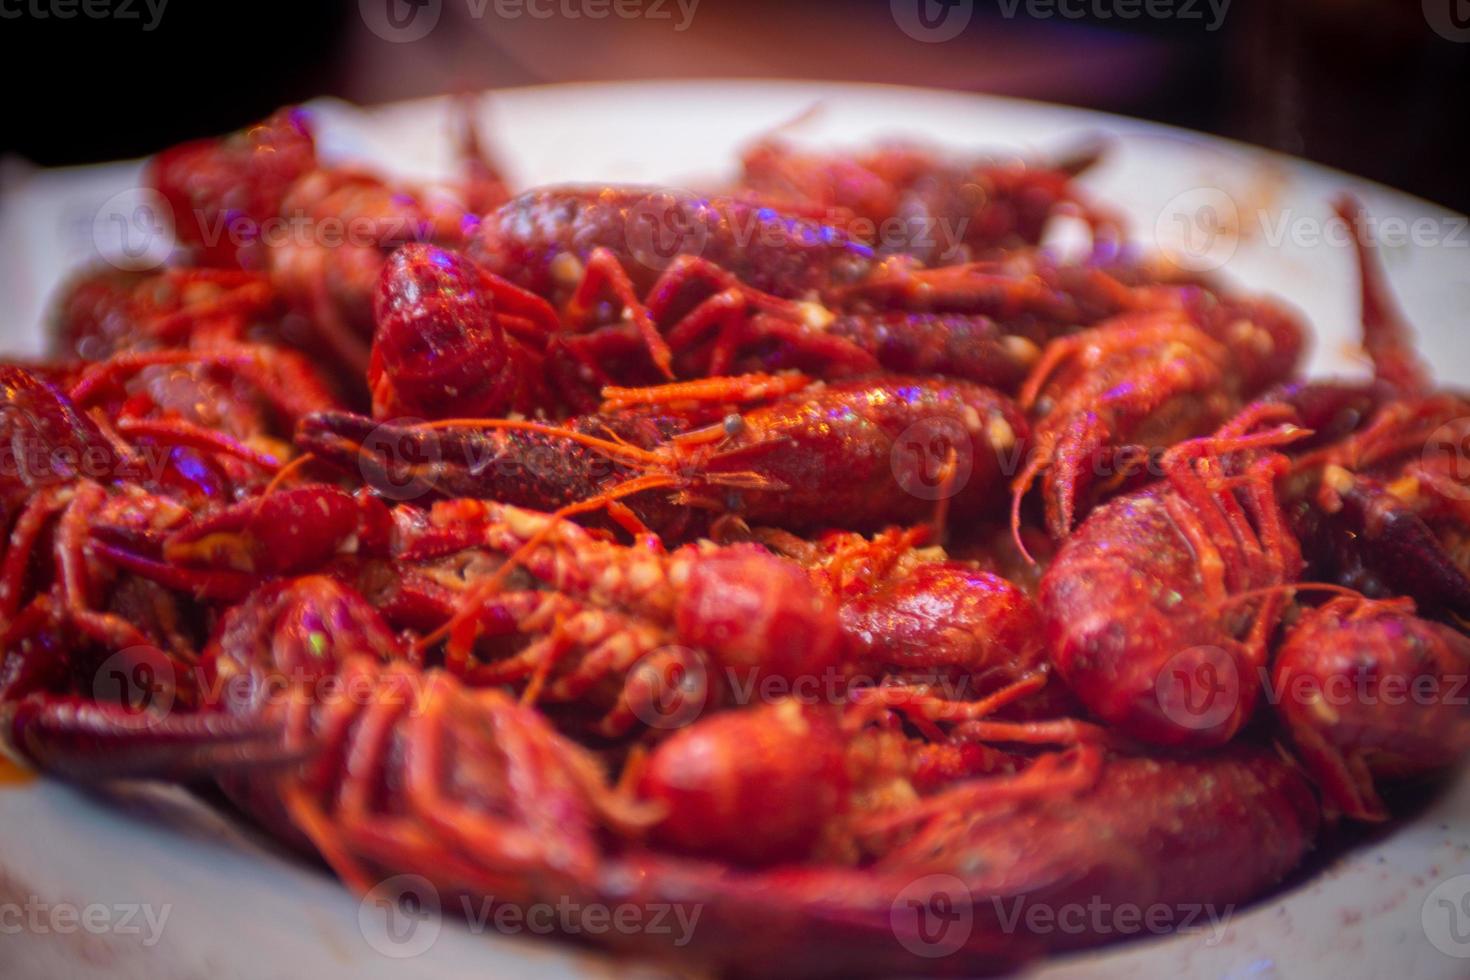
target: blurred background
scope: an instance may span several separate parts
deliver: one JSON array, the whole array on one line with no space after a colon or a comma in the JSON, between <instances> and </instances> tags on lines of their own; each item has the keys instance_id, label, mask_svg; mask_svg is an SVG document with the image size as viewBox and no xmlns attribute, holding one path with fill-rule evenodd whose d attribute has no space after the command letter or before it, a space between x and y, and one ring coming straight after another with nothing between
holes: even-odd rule
<instances>
[{"instance_id":1,"label":"blurred background","mask_svg":"<svg viewBox=\"0 0 1470 980\"><path fill-rule=\"evenodd\" d=\"M1470 95L1470 0L684 0L260 0L232 5L201 0L0 0L0 39L7 103L0 150L48 166L139 156L185 138L233 129L287 103L327 94L366 104L445 92L557 82L701 76L813 78L900 83L1024 97L1113 111L1243 139L1368 176L1462 211L1470 210L1465 106Z\"/></svg>"}]
</instances>

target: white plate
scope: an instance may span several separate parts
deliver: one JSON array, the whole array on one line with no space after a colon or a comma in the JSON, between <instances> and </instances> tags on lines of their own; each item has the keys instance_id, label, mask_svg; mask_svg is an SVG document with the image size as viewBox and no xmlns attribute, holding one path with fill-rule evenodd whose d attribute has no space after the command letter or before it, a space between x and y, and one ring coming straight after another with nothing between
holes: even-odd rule
<instances>
[{"instance_id":1,"label":"white plate","mask_svg":"<svg viewBox=\"0 0 1470 980\"><path fill-rule=\"evenodd\" d=\"M496 92L486 101L486 127L519 182L650 180L693 187L731 172L743 143L818 104L822 110L794 134L805 142L851 145L885 136L910 135L960 148L1053 151L1097 132L1115 136L1115 149L1085 184L1128 216L1140 241L1166 246L1197 265L1218 265L1243 285L1290 300L1308 314L1318 337L1310 368L1316 373L1364 370L1352 351L1358 306L1351 250L1329 222L1331 195L1346 188L1360 195L1378 223L1389 273L1431 360L1445 381L1470 382L1470 349L1463 340L1464 312L1470 308L1470 228L1464 218L1376 184L1238 144L1118 117L1026 102L894 87L778 82L702 81L542 87ZM174 790L129 789L119 803L43 781L0 789L0 976L166 976L463 977L608 974L608 961L557 942L479 934L452 919L419 923L434 939L410 958L388 956L426 943L386 944L355 898L325 875L281 854ZM1050 961L1036 972L1047 978L1167 976L1452 978L1470 972L1470 778L1463 778L1425 812L1378 844L1351 852L1306 884L1229 917L1222 930L1170 936ZM0 346L39 352L41 309L64 271L108 249L108 217L137 185L137 163L41 173L7 160L0 173L0 241L7 257ZM315 105L327 150L364 157L406 175L444 175L449 165L446 103L437 99L364 111L329 101ZM92 931L55 929L46 917L56 906L93 904ZM44 929L16 931L11 909L40 916ZM143 912L158 917L168 915L154 937Z\"/></svg>"}]
</instances>

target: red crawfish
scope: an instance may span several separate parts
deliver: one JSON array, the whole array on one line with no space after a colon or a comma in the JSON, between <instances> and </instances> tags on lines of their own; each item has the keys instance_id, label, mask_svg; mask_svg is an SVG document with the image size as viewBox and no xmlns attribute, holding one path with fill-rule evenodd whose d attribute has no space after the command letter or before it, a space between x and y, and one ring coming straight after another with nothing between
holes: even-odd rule
<instances>
[{"instance_id":1,"label":"red crawfish","mask_svg":"<svg viewBox=\"0 0 1470 980\"><path fill-rule=\"evenodd\" d=\"M840 643L835 609L794 564L754 545L688 546L668 553L648 543L620 546L542 513L471 499L443 501L424 511L405 503L390 511L375 499L316 484L271 493L142 534L126 526L94 528L92 548L121 568L204 601L238 601L268 578L320 570L367 589L394 625L421 633L414 653L423 662L444 638L448 640L443 663L454 675L476 686L515 685L530 699L597 714L584 727L613 738L673 709L646 700L661 695L666 673L696 672L687 686L696 711L719 705L731 677L744 684L824 677L836 669Z\"/></svg>"},{"instance_id":2,"label":"red crawfish","mask_svg":"<svg viewBox=\"0 0 1470 980\"><path fill-rule=\"evenodd\" d=\"M905 736L897 724L881 724L890 706L909 711L916 702L864 696L894 692L857 690L846 708L789 697L700 719L657 745L639 774L639 796L659 805L664 815L652 832L662 849L755 867L794 862L853 863L892 843L894 824L909 826L962 800L1050 794L1063 795L1089 778L1101 752L1091 743L1064 759L1054 754L1035 760L990 749L984 741L1032 745L1097 741L1102 731L1066 719L1011 724L983 720L998 702L958 702L948 706L947 721L957 721L952 738L932 725L933 741ZM968 777L989 775L1014 777L967 782ZM780 808L767 805L773 797L783 800Z\"/></svg>"},{"instance_id":3,"label":"red crawfish","mask_svg":"<svg viewBox=\"0 0 1470 980\"><path fill-rule=\"evenodd\" d=\"M1213 437L1180 443L1164 453L1164 482L1116 498L1093 512L1062 546L1042 579L1039 596L1051 660L1062 677L1091 713L1131 735L1164 746L1216 747L1232 738L1254 711L1268 657L1268 644L1284 606L1283 586L1297 582L1302 560L1278 499L1274 481L1287 470L1287 458L1270 450L1300 437L1293 424L1248 435L1254 424L1290 414L1279 406L1247 412Z\"/></svg>"},{"instance_id":4,"label":"red crawfish","mask_svg":"<svg viewBox=\"0 0 1470 980\"><path fill-rule=\"evenodd\" d=\"M1265 753L1237 753L1205 760L1100 759L1090 750L1048 763L1046 755L1019 774L962 779L884 817L911 815L907 831L873 868L809 865L740 870L668 854L653 827L671 811L612 791L591 754L556 733L541 715L492 690L468 691L443 672L411 667L394 637L360 596L329 578L272 582L222 618L197 670L212 697L198 710L129 707L65 692L32 692L3 704L4 739L18 755L45 770L83 783L135 778L216 780L239 805L283 840L314 850L359 893L395 874L423 874L441 894L492 895L500 902L697 902L704 911L686 954L728 968L771 962L807 965L816 929L825 966L889 972L923 965L893 929L893 910L923 873L958 876L961 900L978 918L955 952L970 971L1026 961L1060 940L1083 944L1103 937L1018 934L997 921L992 897L1058 904L1100 893L1105 902L1159 903L1180 912L1184 902L1235 903L1266 889L1299 861L1314 834L1316 805L1292 770ZM791 752L821 733L775 728L770 766L803 766ZM722 737L721 765L760 757ZM630 939L648 952L667 951L668 936L650 932ZM769 778L765 770L735 768L727 778ZM750 810L714 811L722 821L747 821ZM800 937L778 925L802 920ZM654 773L642 784L652 794L661 780ZM802 801L822 799L803 785Z\"/></svg>"},{"instance_id":5,"label":"red crawfish","mask_svg":"<svg viewBox=\"0 0 1470 980\"><path fill-rule=\"evenodd\" d=\"M487 497L544 509L594 505L600 496L617 495L646 526L662 531L687 524L693 514L733 514L752 522L797 529L836 523L857 528L924 519L943 498L955 516L973 515L994 504L1029 432L1012 401L990 389L964 382L881 374L849 381L809 384L792 377L721 378L612 393L611 411L572 419L560 427L514 420L452 420L410 425L382 424L340 413L311 416L298 428L297 445L315 456L362 475L382 492L401 498L417 494ZM726 407L744 400L757 401L752 409L726 412Z\"/></svg>"},{"instance_id":6,"label":"red crawfish","mask_svg":"<svg viewBox=\"0 0 1470 980\"><path fill-rule=\"evenodd\" d=\"M1055 269L1054 263L1036 259L1045 276L1004 262L974 263L950 269L925 269L910 261L885 260L838 228L741 198L698 198L653 187L546 188L522 195L486 217L469 248L470 255L488 270L552 300L575 332L589 334L576 343L593 382L642 383L651 378L600 377L596 370L606 360L689 377L795 365L825 376L882 366L890 370L934 371L997 384L1013 384L1035 357L1034 327L1042 321L1057 330L1073 323L1084 308L1098 308L1093 317L1115 311L1129 289L1100 269Z\"/></svg>"},{"instance_id":7,"label":"red crawfish","mask_svg":"<svg viewBox=\"0 0 1470 980\"><path fill-rule=\"evenodd\" d=\"M375 327L367 375L374 418L387 419L408 416L424 418L504 415L511 411L529 412L549 402L544 369L548 346L561 330L556 311L543 299L487 272L461 254L427 244L411 243L395 251L381 268L374 300Z\"/></svg>"},{"instance_id":8,"label":"red crawfish","mask_svg":"<svg viewBox=\"0 0 1470 980\"><path fill-rule=\"evenodd\" d=\"M798 565L750 543L718 546L706 541L667 552L648 543L614 544L546 514L466 498L441 502L424 511L400 504L386 536L356 529L355 553L392 554L391 576L365 568L352 570L364 584L376 580L391 619L426 634L417 646L425 654L446 638L445 666L472 684L516 684L530 697L572 712L599 711L590 731L608 737L749 698L769 685L842 693L848 686L900 679L915 685L893 698L934 715L975 710L968 702L1009 687L1008 702L1027 698L1044 683L1036 613L1028 600L1001 580L954 563L924 562L911 580L892 568L868 595L833 596L831 571L806 579ZM222 514L164 543L176 565L200 551L242 558L229 568L255 571L260 549L253 534L232 534ZM306 542L268 555L279 572L289 555L304 559ZM325 521L306 538L330 548ZM267 514L274 527L288 517L275 503ZM351 524L353 511L340 504L332 513ZM883 642L880 629L896 621L892 642ZM510 561L524 574L507 575ZM673 693L679 703L656 703ZM860 547L844 547L845 561ZM370 508L359 520L372 525Z\"/></svg>"},{"instance_id":9,"label":"red crawfish","mask_svg":"<svg viewBox=\"0 0 1470 980\"><path fill-rule=\"evenodd\" d=\"M1355 230L1361 289L1363 345L1373 361L1374 377L1370 383L1311 392L1322 404L1351 406L1352 430L1297 456L1286 487L1293 500L1291 513L1315 573L1374 598L1344 597L1305 612L1282 644L1272 671L1277 707L1297 752L1321 787L1329 810L1360 820L1383 820L1389 815L1376 783L1440 771L1454 764L1470 746L1470 714L1466 708L1466 679L1470 674L1470 644L1459 630L1422 616L1443 618L1458 627L1470 609L1470 565L1464 545L1470 510L1462 457L1468 402L1462 395L1437 389L1412 348L1412 331L1394 301L1364 234L1365 216L1354 200L1337 203L1339 216Z\"/></svg>"},{"instance_id":10,"label":"red crawfish","mask_svg":"<svg viewBox=\"0 0 1470 980\"><path fill-rule=\"evenodd\" d=\"M657 302L673 302L685 288L740 285L783 300L817 300L830 309L888 309L988 313L1003 321L1030 314L1061 320L1080 306L1107 315L1129 296L1129 287L1101 266L1059 267L1044 254L1022 250L1020 257L973 262L954 267L926 268L911 259L879 257L872 247L834 226L745 197L702 197L660 188L610 185L606 187L550 187L524 193L485 218L468 249L484 267L560 304L580 292L588 301L601 293L586 291L589 276L600 286L626 280L616 291L623 303L647 292Z\"/></svg>"},{"instance_id":11,"label":"red crawfish","mask_svg":"<svg viewBox=\"0 0 1470 980\"><path fill-rule=\"evenodd\" d=\"M1259 895L1292 871L1313 846L1320 818L1315 795L1297 770L1272 750L1241 748L1185 759L1108 755L1095 764L1087 748L1062 757L1043 756L1018 774L961 779L908 805L870 815L873 826L888 822L894 843L860 868L811 862L747 869L651 852L616 858L604 867L605 902L699 902L703 910L689 954L719 970L755 973L778 961L784 970L799 974L888 975L931 971L938 951L948 967L971 975L1009 972L1051 950L1081 947L1119 938L1116 922L1076 916L1073 929L1031 925L1027 912L1037 906L1059 913L1092 907L1157 909L1160 925L1188 925L1201 905L1224 909ZM732 786L703 801L700 810L723 836L737 827L776 826L784 816L755 782L741 793ZM817 768L809 758L770 756L803 813L827 797L803 777ZM719 743L731 762L716 772L768 778L757 755L732 730ZM657 951L656 937L627 937L627 948ZM816 752L819 729L799 741ZM938 929L936 921L958 921L970 928Z\"/></svg>"},{"instance_id":12,"label":"red crawfish","mask_svg":"<svg viewBox=\"0 0 1470 980\"><path fill-rule=\"evenodd\" d=\"M871 536L831 530L810 541L774 529L755 529L754 538L803 564L818 587L838 601L842 633L846 641L848 671L872 680L927 684L964 698L982 697L1017 682L1034 681L1039 689L1048 668L1040 614L1031 598L1010 581L967 562L948 559L943 548L924 543L935 535L930 525L888 529Z\"/></svg>"},{"instance_id":13,"label":"red crawfish","mask_svg":"<svg viewBox=\"0 0 1470 980\"><path fill-rule=\"evenodd\" d=\"M180 267L148 272L94 269L83 272L62 287L52 315L52 337L60 358L99 362L121 352L165 348L207 346L214 341L245 342L280 315L275 294L263 273L233 269Z\"/></svg>"},{"instance_id":14,"label":"red crawfish","mask_svg":"<svg viewBox=\"0 0 1470 980\"><path fill-rule=\"evenodd\" d=\"M195 629L192 600L243 596L239 570L169 565L157 552L218 504L199 471L224 460L264 473L274 472L278 462L219 433L181 425L86 413L59 389L16 367L0 367L1 436L13 456L11 474L0 481L7 538L0 563L0 628L6 648L48 647L59 640L76 649L64 659L83 661L98 650L155 661L165 649L188 649ZM284 545L270 552L279 561L302 550L282 521ZM282 510L253 501L248 506L279 520ZM90 367L75 384L74 393L88 384ZM222 576L234 584L228 589L218 581Z\"/></svg>"},{"instance_id":15,"label":"red crawfish","mask_svg":"<svg viewBox=\"0 0 1470 980\"><path fill-rule=\"evenodd\" d=\"M297 313L285 326L303 344L328 354L350 371L339 379L349 389L360 382L372 333L372 296L384 258L396 247L411 240L463 243L479 212L502 203L505 191L466 116L457 143L464 158L462 179L447 187L407 188L356 168L323 164L317 157L307 117L301 110L284 110L263 123L227 137L195 141L160 154L150 168L151 181L175 211L176 234L204 265L238 266L264 273L273 291Z\"/></svg>"},{"instance_id":16,"label":"red crawfish","mask_svg":"<svg viewBox=\"0 0 1470 980\"><path fill-rule=\"evenodd\" d=\"M78 367L67 393L74 405L96 416L111 439L127 441L154 466L146 478L155 484L167 483L178 495L229 500L262 486L290 454L289 435L301 415L334 407L339 403L305 360L297 352L256 344L219 343L203 350L168 349L116 354L107 360Z\"/></svg>"},{"instance_id":17,"label":"red crawfish","mask_svg":"<svg viewBox=\"0 0 1470 980\"><path fill-rule=\"evenodd\" d=\"M383 868L403 868L456 877L502 899L526 901L566 894L594 875L599 854L593 831L605 826L636 826L648 818L611 793L593 756L556 734L540 715L495 690L468 691L443 671L422 671L407 664L401 644L363 597L329 577L309 577L271 582L223 615L197 666L178 661L172 671L197 677L203 701L189 708L156 695L137 706L95 700L69 691L28 693L3 705L4 739L21 757L50 772L87 783L124 778L213 779L248 812L285 841L312 846L350 885L365 892Z\"/></svg>"},{"instance_id":18,"label":"red crawfish","mask_svg":"<svg viewBox=\"0 0 1470 980\"><path fill-rule=\"evenodd\" d=\"M876 246L881 254L906 254L932 265L957 263L992 250L1038 244L1053 216L1070 213L1082 217L1103 233L1117 233L1116 221L1087 202L1073 180L1101 157L1100 147L1086 147L1054 163L992 157L962 157L915 144L889 143L863 154L802 152L775 139L762 139L744 152L739 187L779 206L819 215Z\"/></svg>"},{"instance_id":19,"label":"red crawfish","mask_svg":"<svg viewBox=\"0 0 1470 980\"><path fill-rule=\"evenodd\" d=\"M416 643L420 651L432 650L444 639L446 669L474 684L513 684L532 690L528 697L595 708L604 714L592 730L614 737L680 708L652 703L672 677L670 690L690 699L693 713L722 703L734 683L758 685L770 678L783 685L834 675L842 649L835 604L816 589L797 565L752 544L717 546L704 541L667 552L647 540L626 546L601 539L550 514L465 498L441 502L401 529L402 546L393 555L400 566L451 555L462 570L458 578L438 577L448 588L449 615Z\"/></svg>"},{"instance_id":20,"label":"red crawfish","mask_svg":"<svg viewBox=\"0 0 1470 980\"><path fill-rule=\"evenodd\" d=\"M68 352L82 361L66 361L65 386L84 409L105 412L111 426L132 440L167 441L190 446L190 466L199 474L199 489L219 496L246 482L249 474L218 456L212 461L200 453L230 444L232 455L246 460L248 446L259 455L276 456L300 415L341 405L325 378L307 358L271 334L280 316L273 294L262 276L237 270L174 269L153 273L102 273L85 275L69 286L58 307L57 331ZM221 474L217 463L233 471Z\"/></svg>"},{"instance_id":21,"label":"red crawfish","mask_svg":"<svg viewBox=\"0 0 1470 980\"><path fill-rule=\"evenodd\" d=\"M558 413L563 405L588 407L600 386L659 382L661 362L677 377L698 378L738 371L761 372L795 368L829 380L884 369L917 374L942 374L1014 390L1038 351L1026 338L1010 335L989 316L934 313L833 313L755 290L709 264L705 272L722 291L693 307L680 306L672 283L684 267L681 259L643 299L623 297L623 319L602 325L565 311L561 318L546 301L489 272L467 256L431 246L409 245L399 250L385 266L378 287L374 348L369 373L378 418L409 413L429 418L495 413L507 407Z\"/></svg>"},{"instance_id":22,"label":"red crawfish","mask_svg":"<svg viewBox=\"0 0 1470 980\"><path fill-rule=\"evenodd\" d=\"M1308 398L1337 409L1343 420L1333 439L1320 440L1296 457L1287 490L1293 499L1292 518L1317 573L1374 598L1410 595L1427 615L1470 617L1470 505L1470 485L1464 466L1466 436L1470 429L1470 400L1458 392L1439 388L1413 349L1412 330L1397 306L1363 231L1367 219L1357 202L1345 198L1337 203L1340 217L1358 232L1356 239L1361 286L1363 346L1372 360L1375 375L1370 382L1323 385L1283 396L1296 405Z\"/></svg>"},{"instance_id":23,"label":"red crawfish","mask_svg":"<svg viewBox=\"0 0 1470 980\"><path fill-rule=\"evenodd\" d=\"M1290 375L1303 349L1304 330L1294 315L1269 303L1219 297L1187 286L1153 289L1147 311L1123 315L1049 343L1022 389L1019 401L1037 417L1035 453L1014 482L1013 523L1019 527L1021 500L1042 474L1046 524L1055 539L1066 537L1085 508L1091 491L1115 489L1150 464L1153 452L1214 429L1270 385ZM1115 446L1111 460L1104 452Z\"/></svg>"},{"instance_id":24,"label":"red crawfish","mask_svg":"<svg viewBox=\"0 0 1470 980\"><path fill-rule=\"evenodd\" d=\"M201 139L185 143L160 153L149 165L149 180L173 211L175 236L195 253L201 265L227 268L264 269L266 247L259 235L265 223L280 214L282 202L293 184L317 165L315 147L306 115L301 109L283 109L264 121L226 137Z\"/></svg>"},{"instance_id":25,"label":"red crawfish","mask_svg":"<svg viewBox=\"0 0 1470 980\"><path fill-rule=\"evenodd\" d=\"M1296 752L1321 787L1328 809L1361 820L1387 820L1388 812L1376 790L1375 782L1444 771L1470 751L1470 639L1454 628L1418 617L1411 600L1376 601L1343 596L1304 613L1280 647L1272 671L1275 702Z\"/></svg>"}]
</instances>

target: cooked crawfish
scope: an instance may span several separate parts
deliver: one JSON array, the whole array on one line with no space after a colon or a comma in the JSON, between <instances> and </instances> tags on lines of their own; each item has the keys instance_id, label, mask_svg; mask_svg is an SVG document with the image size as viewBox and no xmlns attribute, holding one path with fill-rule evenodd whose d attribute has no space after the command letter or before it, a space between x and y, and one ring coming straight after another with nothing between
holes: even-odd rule
<instances>
[{"instance_id":1,"label":"cooked crawfish","mask_svg":"<svg viewBox=\"0 0 1470 980\"><path fill-rule=\"evenodd\" d=\"M1180 443L1164 454L1166 481L1103 504L1064 543L1042 579L1039 597L1052 662L1079 698L1095 715L1131 734L1157 744L1210 747L1229 741L1249 718L1257 703L1271 638L1287 597L1278 587L1296 582L1303 563L1275 490L1275 479L1287 470L1287 458L1270 450L1298 438L1291 424L1251 435L1247 431L1270 411L1253 411L1234 421L1216 436ZM1197 676L1208 675L1213 686L1202 706L1192 686Z\"/></svg>"},{"instance_id":2,"label":"cooked crawfish","mask_svg":"<svg viewBox=\"0 0 1470 980\"><path fill-rule=\"evenodd\" d=\"M1276 656L1272 678L1281 714L1298 754L1320 784L1330 810L1361 820L1385 820L1389 814L1375 787L1375 781L1437 772L1454 764L1470 750L1470 639L1456 629L1418 617L1411 600L1377 601L1341 597L1307 613L1291 631Z\"/></svg>"},{"instance_id":3,"label":"cooked crawfish","mask_svg":"<svg viewBox=\"0 0 1470 980\"><path fill-rule=\"evenodd\" d=\"M260 124L222 138L196 141L161 153L150 166L150 180L175 212L175 234L203 265L262 272L274 295L297 312L284 329L304 333L299 343L329 355L349 371L338 380L350 391L360 386L373 331L372 298L383 262L396 247L413 240L463 244L478 215L506 199L503 181L481 148L468 112L464 115L459 146L463 161L463 177L455 186L415 188L394 185L359 168L325 165L318 159L307 115L299 110L284 110Z\"/></svg>"},{"instance_id":4,"label":"cooked crawfish","mask_svg":"<svg viewBox=\"0 0 1470 980\"><path fill-rule=\"evenodd\" d=\"M421 874L444 894L512 903L697 903L702 913L685 959L723 972L990 973L1111 935L1097 926L1036 932L1024 906L1133 906L1167 913L1257 897L1298 866L1326 818L1385 819L1395 783L1437 775L1469 750L1470 507L1458 456L1470 400L1434 385L1363 241L1359 245L1368 382L1297 379L1306 328L1290 309L1137 255L1073 180L1087 160L1051 164L951 159L900 145L851 158L796 152L770 140L751 149L740 186L706 197L626 186L541 188L512 198L466 122L461 177L445 188L411 187L319 158L304 116L286 111L243 133L166 150L149 174L176 212L177 264L153 273L84 273L57 304L55 362L0 365L0 683L0 737L21 760L73 780L212 781L269 832L319 857L359 892L391 874ZM943 899L973 924L941 961L903 913ZM1092 225L1092 254L1064 262L1038 244L1064 213ZM950 221L947 249L881 229ZM658 935L609 933L609 941L664 955ZM112 691L98 676L118 664L131 683ZM299 219L307 236L267 233Z\"/></svg>"},{"instance_id":5,"label":"cooked crawfish","mask_svg":"<svg viewBox=\"0 0 1470 980\"><path fill-rule=\"evenodd\" d=\"M1043 482L1047 527L1058 541L1071 531L1095 483L1117 486L1148 467L1154 452L1211 430L1294 369L1303 349L1304 330L1292 315L1269 304L1217 300L1210 294L1185 290L1177 307L1165 300L1153 311L1121 316L1050 343L1020 393L1021 403L1037 414L1036 449L1027 467L1015 480L1013 510L1017 527L1021 500L1039 474L1046 473ZM1104 449L1117 446L1110 460Z\"/></svg>"},{"instance_id":6,"label":"cooked crawfish","mask_svg":"<svg viewBox=\"0 0 1470 980\"><path fill-rule=\"evenodd\" d=\"M932 149L912 144L892 143L866 154L825 154L800 152L776 139L761 139L743 153L739 188L779 205L820 215L874 245L881 254L906 254L932 265L957 263L994 250L1038 244L1053 216L1069 213L1082 217L1103 233L1116 233L1116 221L1085 200L1073 180L1100 159L1101 147L1085 147L1054 163L993 158L952 159Z\"/></svg>"},{"instance_id":7,"label":"cooked crawfish","mask_svg":"<svg viewBox=\"0 0 1470 980\"><path fill-rule=\"evenodd\" d=\"M485 496L527 506L559 508L626 491L623 502L644 525L663 532L689 524L691 513L733 514L752 522L799 529L837 522L856 528L925 518L943 496L956 516L973 515L995 501L1028 434L1024 418L1008 398L978 385L932 378L877 375L852 381L807 385L800 378L718 379L614 393L622 407L553 426L509 420L449 420L425 424L375 424L370 419L342 414L318 414L304 419L296 437L299 447L362 477L390 495L432 493L444 496ZM760 398L763 390L776 393L749 410L722 413L731 398ZM694 406L691 414L675 415L685 400Z\"/></svg>"}]
</instances>

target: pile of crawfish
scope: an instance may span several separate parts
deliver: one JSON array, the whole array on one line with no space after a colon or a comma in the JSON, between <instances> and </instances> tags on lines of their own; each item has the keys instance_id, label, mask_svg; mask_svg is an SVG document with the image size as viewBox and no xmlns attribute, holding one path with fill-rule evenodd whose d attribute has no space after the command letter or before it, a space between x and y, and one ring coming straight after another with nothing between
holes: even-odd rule
<instances>
[{"instance_id":1,"label":"pile of crawfish","mask_svg":"<svg viewBox=\"0 0 1470 980\"><path fill-rule=\"evenodd\" d=\"M607 944L732 972L982 974L1127 933L1094 916L1047 930L1025 908L1141 908L1153 928L1263 895L1301 864L1323 825L1388 819L1393 787L1445 771L1470 747L1470 483L1458 465L1470 399L1433 385L1361 234L1362 327L1371 380L1305 381L1298 373L1308 331L1292 310L1136 253L1074 180L1091 162L958 158L908 144L827 156L766 138L746 153L739 181L710 196L625 186L541 188L514 196L466 125L461 179L415 187L318 158L306 116L286 110L244 132L169 149L150 163L148 180L173 211L177 250L165 268L82 273L57 301L50 361L0 365L0 517L8 535L0 564L0 730L15 758L82 783L145 778L211 786L272 835L317 856L354 889L417 874L441 893L509 903L679 903L700 910L692 941L678 949L654 930L603 933ZM1057 218L1091 229L1087 256L1063 259L1040 243Z\"/></svg>"}]
</instances>

